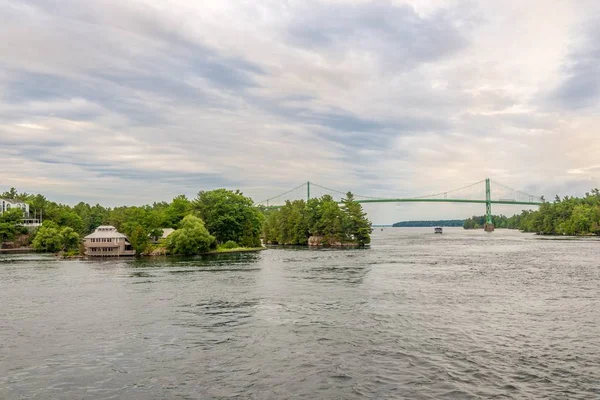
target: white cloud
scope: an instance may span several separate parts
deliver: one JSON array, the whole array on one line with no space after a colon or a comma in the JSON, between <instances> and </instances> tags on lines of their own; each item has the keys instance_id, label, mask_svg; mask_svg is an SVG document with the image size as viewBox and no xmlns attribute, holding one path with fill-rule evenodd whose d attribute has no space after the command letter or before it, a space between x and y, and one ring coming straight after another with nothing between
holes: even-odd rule
<instances>
[{"instance_id":1,"label":"white cloud","mask_svg":"<svg viewBox=\"0 0 600 400\"><path fill-rule=\"evenodd\" d=\"M39 191L64 201L100 201L110 205L167 200L179 193L193 194L199 190L223 186L241 189L259 200L310 180L327 186L373 196L413 196L443 191L491 177L510 186L552 197L556 192L579 195L600 183L596 166L600 148L594 136L599 117L588 106L598 101L593 79L581 86L597 49L592 38L600 7L595 2L561 3L532 2L406 1L265 1L255 2L173 0L168 3L146 0L65 1L60 4L40 0L10 0L0 6L5 21L0 28L0 155L16 167L0 183L28 191ZM372 211L378 222L440 215L424 206L403 206Z\"/></svg>"}]
</instances>

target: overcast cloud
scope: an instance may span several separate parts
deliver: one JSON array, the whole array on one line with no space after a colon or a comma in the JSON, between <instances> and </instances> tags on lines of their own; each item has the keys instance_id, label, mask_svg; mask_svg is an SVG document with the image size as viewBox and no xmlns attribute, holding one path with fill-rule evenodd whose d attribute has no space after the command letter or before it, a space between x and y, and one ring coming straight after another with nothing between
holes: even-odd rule
<instances>
[{"instance_id":1,"label":"overcast cloud","mask_svg":"<svg viewBox=\"0 0 600 400\"><path fill-rule=\"evenodd\" d=\"M448 190L490 177L509 186L544 196L579 195L600 184L600 3L593 1L359 1L268 0L253 2L226 1L159 0L0 0L0 160L0 191L13 186L22 191L45 193L49 198L69 203L82 200L110 205L145 203L218 187L239 188L258 201L308 181L371 196L414 196ZM368 207L374 222L483 214L478 207L399 206Z\"/></svg>"}]
</instances>

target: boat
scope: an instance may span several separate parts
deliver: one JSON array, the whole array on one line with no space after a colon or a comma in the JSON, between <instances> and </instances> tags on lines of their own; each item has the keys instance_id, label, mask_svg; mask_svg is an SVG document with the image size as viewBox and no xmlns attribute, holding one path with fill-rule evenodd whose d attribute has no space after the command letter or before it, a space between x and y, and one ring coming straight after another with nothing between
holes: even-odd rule
<instances>
[{"instance_id":1,"label":"boat","mask_svg":"<svg viewBox=\"0 0 600 400\"><path fill-rule=\"evenodd\" d=\"M443 232L443 228L441 227L435 227L434 230L435 234L442 234Z\"/></svg>"}]
</instances>

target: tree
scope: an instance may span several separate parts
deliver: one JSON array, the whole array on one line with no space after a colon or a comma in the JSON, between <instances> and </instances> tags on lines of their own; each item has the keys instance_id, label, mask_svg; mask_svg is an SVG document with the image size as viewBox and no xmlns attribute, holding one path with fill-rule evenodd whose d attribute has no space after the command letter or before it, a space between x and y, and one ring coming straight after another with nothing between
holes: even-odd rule
<instances>
[{"instance_id":1,"label":"tree","mask_svg":"<svg viewBox=\"0 0 600 400\"><path fill-rule=\"evenodd\" d=\"M8 210L1 214L0 215L0 222L9 223L16 225L18 224L22 221L23 215L23 211L19 208L13 208L9 210Z\"/></svg>"},{"instance_id":2,"label":"tree","mask_svg":"<svg viewBox=\"0 0 600 400\"><path fill-rule=\"evenodd\" d=\"M39 228L32 243L33 248L38 251L53 252L58 252L63 248L64 244L64 239L61 234L57 225L51 221L43 222L43 226Z\"/></svg>"},{"instance_id":3,"label":"tree","mask_svg":"<svg viewBox=\"0 0 600 400\"><path fill-rule=\"evenodd\" d=\"M232 191L224 189L218 189L211 191L201 191L193 202L192 205L193 210L201 217L210 233L214 235L219 243L223 243L230 240L236 242L245 247L256 247L260 246L260 233L262 228L263 216L260 212L254 205L252 200L244 195L239 191Z\"/></svg>"},{"instance_id":4,"label":"tree","mask_svg":"<svg viewBox=\"0 0 600 400\"><path fill-rule=\"evenodd\" d=\"M275 209L273 210L264 210L265 215L265 219L263 225L263 235L265 243L272 244L279 244L278 229L277 225L280 218L279 216L280 210Z\"/></svg>"},{"instance_id":5,"label":"tree","mask_svg":"<svg viewBox=\"0 0 600 400\"><path fill-rule=\"evenodd\" d=\"M77 214L69 209L65 208L65 209L60 210L55 222L60 226L64 226L72 228L76 232L85 232L84 227L84 223L81 217Z\"/></svg>"},{"instance_id":6,"label":"tree","mask_svg":"<svg viewBox=\"0 0 600 400\"><path fill-rule=\"evenodd\" d=\"M167 248L171 254L192 255L203 253L208 251L215 241L215 237L210 235L201 219L192 215L187 215L181 222L181 228L177 230L168 236L166 243Z\"/></svg>"},{"instance_id":7,"label":"tree","mask_svg":"<svg viewBox=\"0 0 600 400\"><path fill-rule=\"evenodd\" d=\"M524 211L521 215L519 221L519 228L525 231L543 234L582 235L594 234L596 235L600 234L600 194L597 189L593 189L590 193L586 193L583 198L579 198L566 196L560 199L557 195L553 203L544 202L537 211Z\"/></svg>"},{"instance_id":8,"label":"tree","mask_svg":"<svg viewBox=\"0 0 600 400\"><path fill-rule=\"evenodd\" d=\"M136 222L128 222L123 225L123 231L127 236L132 246L135 250L137 255L141 255L147 248L149 244L150 238L150 233L140 224Z\"/></svg>"},{"instance_id":9,"label":"tree","mask_svg":"<svg viewBox=\"0 0 600 400\"><path fill-rule=\"evenodd\" d=\"M343 205L343 209L346 215L344 227L345 229L346 236L349 237L360 245L364 245L370 243L370 235L372 232L371 222L367 218L366 213L364 212L360 203L356 202L352 193L348 192L345 199L342 200Z\"/></svg>"},{"instance_id":10,"label":"tree","mask_svg":"<svg viewBox=\"0 0 600 400\"><path fill-rule=\"evenodd\" d=\"M0 246L3 242L12 240L14 238L16 231L16 227L13 223L0 222Z\"/></svg>"},{"instance_id":11,"label":"tree","mask_svg":"<svg viewBox=\"0 0 600 400\"><path fill-rule=\"evenodd\" d=\"M0 215L0 244L5 241L8 241L13 239L18 230L18 225L21 221L23 216L22 210L18 208L14 208L6 211Z\"/></svg>"},{"instance_id":12,"label":"tree","mask_svg":"<svg viewBox=\"0 0 600 400\"><path fill-rule=\"evenodd\" d=\"M5 192L0 195L0 198L9 199L16 199L18 195L18 191L13 187L11 187L9 191Z\"/></svg>"},{"instance_id":13,"label":"tree","mask_svg":"<svg viewBox=\"0 0 600 400\"><path fill-rule=\"evenodd\" d=\"M336 201L330 195L326 195L321 198L321 202L319 205L321 215L316 225L311 228L313 235L323 236L325 241L329 242L334 241L345 241L346 237L343 227L344 225L344 216Z\"/></svg>"},{"instance_id":14,"label":"tree","mask_svg":"<svg viewBox=\"0 0 600 400\"><path fill-rule=\"evenodd\" d=\"M71 250L75 250L79 248L80 236L73 228L69 227L65 227L60 231L60 235L62 238L62 250L67 251Z\"/></svg>"},{"instance_id":15,"label":"tree","mask_svg":"<svg viewBox=\"0 0 600 400\"><path fill-rule=\"evenodd\" d=\"M269 210L266 214L266 219L263 229L263 233L266 243L301 245L306 245L310 236L317 236L322 237L323 242L330 244L335 242L348 243L354 243L361 246L370 243L371 223L366 217L361 205L355 201L352 193L348 193L346 198L342 200L342 207L329 195L311 199L307 202L300 200L291 202L287 201L285 205L278 210Z\"/></svg>"},{"instance_id":16,"label":"tree","mask_svg":"<svg viewBox=\"0 0 600 400\"><path fill-rule=\"evenodd\" d=\"M191 203L190 202L185 195L179 195L173 199L172 203L164 210L164 214L165 224L168 225L167 227L175 228L190 211L191 207Z\"/></svg>"}]
</instances>

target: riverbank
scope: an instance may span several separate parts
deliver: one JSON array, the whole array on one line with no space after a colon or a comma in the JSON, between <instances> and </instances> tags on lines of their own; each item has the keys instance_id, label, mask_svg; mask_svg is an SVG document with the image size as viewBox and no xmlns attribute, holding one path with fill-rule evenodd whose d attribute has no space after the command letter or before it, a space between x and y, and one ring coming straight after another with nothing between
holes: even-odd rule
<instances>
[{"instance_id":1,"label":"riverbank","mask_svg":"<svg viewBox=\"0 0 600 400\"><path fill-rule=\"evenodd\" d=\"M242 253L246 253L262 251L267 249L267 247L258 247L254 248L238 247L240 248L224 249L218 249L213 251L196 254L199 256L203 256L223 254ZM55 254L58 259L67 260L95 259L108 258L116 258L114 257L98 257L96 256L92 257L85 255L67 255L59 253ZM148 254L143 254L138 258L152 258L159 257L176 256L180 256L175 254L168 254L165 252L155 252ZM135 258L135 256L123 256L117 258Z\"/></svg>"}]
</instances>

